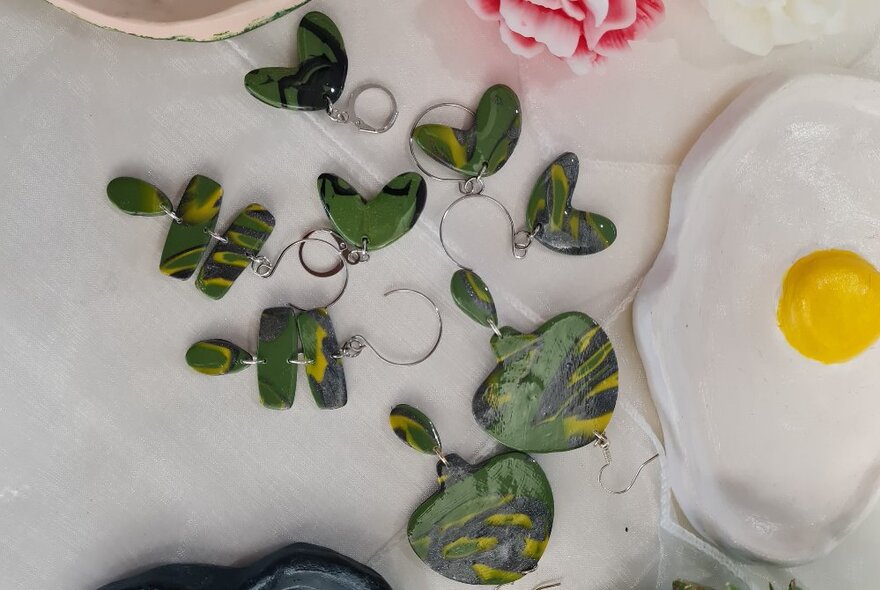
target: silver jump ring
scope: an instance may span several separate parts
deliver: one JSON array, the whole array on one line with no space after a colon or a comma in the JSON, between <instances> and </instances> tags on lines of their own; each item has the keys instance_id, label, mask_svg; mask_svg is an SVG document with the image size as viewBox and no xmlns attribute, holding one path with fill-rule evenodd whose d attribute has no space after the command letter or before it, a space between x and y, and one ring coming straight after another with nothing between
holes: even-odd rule
<instances>
[{"instance_id":1,"label":"silver jump ring","mask_svg":"<svg viewBox=\"0 0 880 590\"><path fill-rule=\"evenodd\" d=\"M162 212L176 223L179 224L183 223L182 218L177 215L172 211L167 208L163 205L160 206Z\"/></svg>"},{"instance_id":2,"label":"silver jump ring","mask_svg":"<svg viewBox=\"0 0 880 590\"><path fill-rule=\"evenodd\" d=\"M459 109L467 112L474 118L476 115L475 111L461 104L451 102L437 103L423 111L415 121L410 130L409 139L409 147L412 160L420 171L431 178L435 180L451 182L466 182L467 179L463 179L460 177L442 177L434 174L424 167L416 155L414 138L413 137L415 130L426 116L435 110L450 107Z\"/></svg>"},{"instance_id":3,"label":"silver jump ring","mask_svg":"<svg viewBox=\"0 0 880 590\"><path fill-rule=\"evenodd\" d=\"M491 319L487 320L488 324L488 325L492 330L496 336L501 337L502 337L502 334L500 330L496 324Z\"/></svg>"},{"instance_id":4,"label":"silver jump ring","mask_svg":"<svg viewBox=\"0 0 880 590\"><path fill-rule=\"evenodd\" d=\"M305 358L303 353L298 353L298 356L294 358L289 358L287 361L288 364L293 365L304 366L313 364L315 362L313 359L309 359Z\"/></svg>"},{"instance_id":5,"label":"silver jump ring","mask_svg":"<svg viewBox=\"0 0 880 590\"><path fill-rule=\"evenodd\" d=\"M223 244L226 244L230 241L226 237L211 230L205 227L205 233L215 240Z\"/></svg>"},{"instance_id":6,"label":"silver jump ring","mask_svg":"<svg viewBox=\"0 0 880 590\"><path fill-rule=\"evenodd\" d=\"M247 366L254 365L264 364L266 363L266 359L262 359L255 357L250 358L252 359L247 359L240 361L244 365L249 365Z\"/></svg>"}]
</instances>

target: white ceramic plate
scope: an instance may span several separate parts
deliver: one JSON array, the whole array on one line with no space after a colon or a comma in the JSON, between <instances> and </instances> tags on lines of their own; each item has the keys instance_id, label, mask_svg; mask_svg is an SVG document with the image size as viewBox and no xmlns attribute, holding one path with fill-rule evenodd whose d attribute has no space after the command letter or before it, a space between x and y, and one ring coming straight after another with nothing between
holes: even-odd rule
<instances>
[{"instance_id":1,"label":"white ceramic plate","mask_svg":"<svg viewBox=\"0 0 880 590\"><path fill-rule=\"evenodd\" d=\"M48 0L53 4L89 22L104 27L143 37L192 41L213 41L227 38L247 31L267 23L306 3L309 0Z\"/></svg>"},{"instance_id":2,"label":"white ceramic plate","mask_svg":"<svg viewBox=\"0 0 880 590\"><path fill-rule=\"evenodd\" d=\"M856 251L876 266L880 260L880 84L846 75L814 75L761 82L741 96L711 125L688 155L675 180L667 239L634 304L636 337L663 428L670 484L682 509L697 531L735 555L783 564L804 563L826 554L862 520L876 498L880 479L880 348L876 344L850 362L827 366L800 355L785 340L775 321L782 278L792 262L815 249L840 248Z\"/></svg>"}]
</instances>

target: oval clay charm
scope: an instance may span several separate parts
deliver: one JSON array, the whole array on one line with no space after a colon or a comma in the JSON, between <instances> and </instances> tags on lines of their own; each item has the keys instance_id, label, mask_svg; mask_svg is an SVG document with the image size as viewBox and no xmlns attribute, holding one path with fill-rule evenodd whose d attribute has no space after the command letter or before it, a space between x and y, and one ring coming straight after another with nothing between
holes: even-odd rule
<instances>
[{"instance_id":1,"label":"oval clay charm","mask_svg":"<svg viewBox=\"0 0 880 590\"><path fill-rule=\"evenodd\" d=\"M462 269L454 273L451 282L451 291L453 299L459 308L469 317L484 326L498 325L497 313L493 298L486 284L477 274L470 270Z\"/></svg>"},{"instance_id":2,"label":"oval clay charm","mask_svg":"<svg viewBox=\"0 0 880 590\"><path fill-rule=\"evenodd\" d=\"M441 448L439 435L432 421L421 411L409 405L402 404L395 407L390 414L389 419L392 430L402 441L415 450L427 454L433 454Z\"/></svg>"},{"instance_id":3,"label":"oval clay charm","mask_svg":"<svg viewBox=\"0 0 880 590\"><path fill-rule=\"evenodd\" d=\"M244 361L252 359L252 355L248 352L234 343L221 339L211 339L198 342L190 347L186 354L186 360L189 366L200 373L213 376L222 375L239 372L248 366Z\"/></svg>"},{"instance_id":4,"label":"oval clay charm","mask_svg":"<svg viewBox=\"0 0 880 590\"><path fill-rule=\"evenodd\" d=\"M107 194L112 203L121 210L130 215L141 216L161 216L173 211L173 206L169 198L157 188L151 184L139 179L130 177L120 177L112 180L107 187Z\"/></svg>"}]
</instances>

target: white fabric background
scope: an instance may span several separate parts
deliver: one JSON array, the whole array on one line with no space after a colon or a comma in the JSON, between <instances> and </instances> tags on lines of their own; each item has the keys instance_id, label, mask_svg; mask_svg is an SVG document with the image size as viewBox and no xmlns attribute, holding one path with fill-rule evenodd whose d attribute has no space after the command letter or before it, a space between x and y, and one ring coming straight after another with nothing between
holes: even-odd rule
<instances>
[{"instance_id":1,"label":"white fabric background","mask_svg":"<svg viewBox=\"0 0 880 590\"><path fill-rule=\"evenodd\" d=\"M6 267L0 288L0 589L90 589L148 565L177 560L237 563L293 540L327 545L377 567L397 589L424 590L459 588L418 564L400 534L412 510L433 490L434 462L401 446L387 428L387 412L398 402L415 403L435 419L447 448L474 459L494 448L470 417L470 397L492 363L488 335L453 308L447 289L452 267L437 243L437 223L456 188L432 182L426 211L412 234L353 270L350 290L332 312L341 337L360 331L393 354L414 354L428 342L430 319L417 299L382 300L384 290L403 286L421 289L439 302L447 331L436 355L415 369L388 367L368 353L346 365L351 398L345 410L317 411L301 378L298 400L290 412L274 413L259 407L254 372L212 379L191 372L182 359L187 346L200 338L223 336L253 348L261 308L286 302L315 303L334 286L307 280L290 263L268 282L246 275L220 303L209 302L191 284L166 279L156 270L167 222L125 216L112 208L104 193L107 180L122 174L147 177L175 199L192 173L209 174L226 188L221 227L253 199L266 204L280 220L266 253L325 223L313 183L323 170L342 174L368 194L400 171L412 169L405 144L415 114L436 100L475 103L485 86L503 81L519 91L525 112L524 135L511 164L486 185L521 220L533 179L557 153L571 149L583 160L577 202L614 218L622 234L613 249L588 259L567 259L536 247L522 263L509 258L502 219L490 208L457 216L450 238L493 288L503 322L525 330L566 309L584 310L604 323L616 345L622 368L621 405L609 431L622 475L653 452L656 420L632 337L630 301L664 237L669 193L677 165L701 130L748 81L764 73L837 65L880 76L875 16L862 19L854 33L776 52L767 59L750 58L723 44L696 0L670 0L667 24L600 75L575 79L564 65L543 57L526 63L509 56L492 25L478 21L462 1L312 2L335 18L345 36L351 59L349 86L378 80L394 90L403 112L397 127L382 137L361 135L316 116L271 110L248 97L240 80L249 68L292 62L296 14L231 41L205 45L147 41L95 28L36 0L4 0L0 8L0 170L4 208L0 224ZM594 483L602 453L594 448L539 458L554 486L558 509L553 538L538 572L512 587L528 589L544 579L560 578L568 589L651 588L675 575L741 577L754 583L787 575L725 562L679 526L656 464L627 496L609 497ZM795 573L812 588L869 588L880 574L880 563L869 557L880 544L880 514L876 514L830 557Z\"/></svg>"}]
</instances>

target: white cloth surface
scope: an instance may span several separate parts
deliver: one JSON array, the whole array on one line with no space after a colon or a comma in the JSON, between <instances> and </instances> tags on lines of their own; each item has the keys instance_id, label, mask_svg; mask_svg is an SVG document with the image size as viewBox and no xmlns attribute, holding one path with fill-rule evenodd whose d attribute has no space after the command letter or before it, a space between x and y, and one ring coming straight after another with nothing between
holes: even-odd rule
<instances>
[{"instance_id":1,"label":"white cloth surface","mask_svg":"<svg viewBox=\"0 0 880 590\"><path fill-rule=\"evenodd\" d=\"M519 91L525 112L523 136L512 162L486 185L521 221L534 177L561 151L576 151L582 160L576 203L614 218L621 232L615 247L588 259L561 257L535 245L525 262L510 258L502 216L482 204L450 221L450 241L493 289L503 323L528 331L559 311L582 310L596 317L612 335L621 363L621 402L610 429L617 475L623 480L655 447L656 419L632 336L630 301L665 234L669 192L677 165L701 130L750 79L768 72L835 66L880 76L875 17L865 18L856 32L754 58L725 46L696 0L670 0L667 24L608 67L607 75L573 78L565 65L546 57L524 62L508 54L492 24L479 21L463 2L422 0L313 1L341 27L351 56L348 89L377 80L395 91L402 113L396 128L380 137L359 134L320 115L271 110L246 95L241 78L252 67L293 63L297 13L233 40L206 45L150 41L101 30L36 0L5 0L0 7L0 174L5 208L0 223L7 269L0 285L0 590L91 589L139 569L166 561L242 562L288 542L308 541L328 546L374 566L399 590L459 589L417 562L402 534L410 513L434 490L434 462L400 445L387 426L387 412L398 402L414 403L435 419L446 448L468 458L485 457L495 446L470 417L471 394L493 364L487 333L454 309L447 285L453 269L436 240L439 217L457 193L454 185L431 182L425 215L408 236L352 271L349 291L331 311L340 337L362 332L390 354L413 355L429 343L431 318L417 299L382 300L388 288L415 287L437 300L446 323L443 341L431 360L414 368L389 367L368 353L346 364L350 402L342 411L318 411L301 376L295 408L279 413L260 408L254 372L209 379L186 368L183 353L197 339L223 336L254 349L261 308L285 303L316 304L338 284L307 279L290 259L270 281L244 275L222 302L210 302L189 283L167 279L157 269L167 221L124 216L106 201L105 183L119 174L145 177L176 199L191 174L206 173L226 188L220 228L251 201L261 201L275 213L279 223L265 250L269 256L310 229L327 225L314 188L318 173L334 171L370 195L395 174L411 169L406 140L413 118L431 103L448 100L474 105L485 86L502 81ZM608 497L594 481L602 453L591 448L539 458L553 485L558 509L552 539L539 570L511 588L531 588L543 579L561 579L568 590L668 587L671 576L741 578L759 588L788 574L728 562L681 527L656 463L626 496ZM809 588L869 588L880 575L880 563L870 557L880 545L880 514L875 514L830 557L795 572Z\"/></svg>"}]
</instances>

